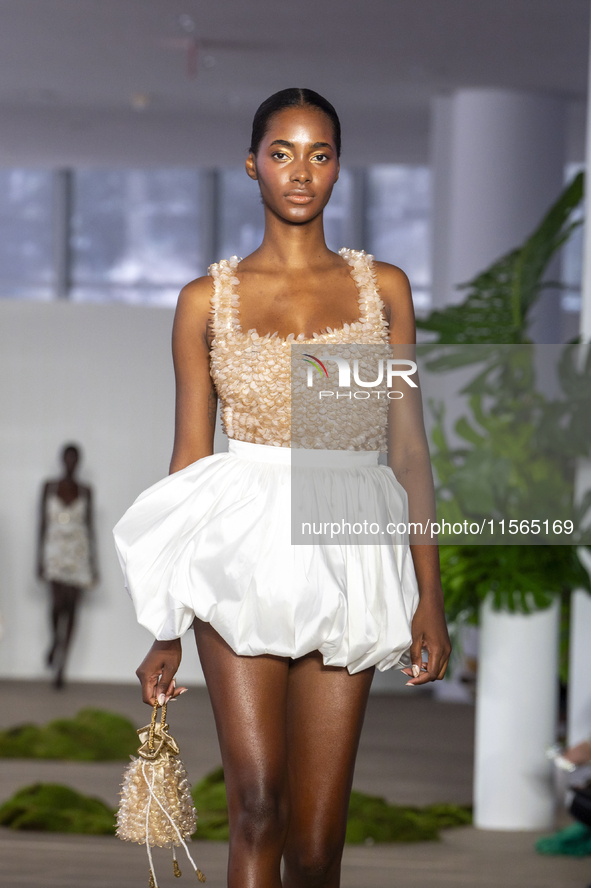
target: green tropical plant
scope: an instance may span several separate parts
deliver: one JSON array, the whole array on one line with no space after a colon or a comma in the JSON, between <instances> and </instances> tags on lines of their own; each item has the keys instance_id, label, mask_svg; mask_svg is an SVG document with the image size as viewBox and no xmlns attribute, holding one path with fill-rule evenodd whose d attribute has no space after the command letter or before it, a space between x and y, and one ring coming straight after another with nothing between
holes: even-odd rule
<instances>
[{"instance_id":1,"label":"green tropical plant","mask_svg":"<svg viewBox=\"0 0 591 888\"><path fill-rule=\"evenodd\" d=\"M584 176L581 172L571 182L545 216L538 227L522 246L509 252L473 279L457 288L468 291L466 298L461 304L432 311L426 319L417 319L417 327L436 334L438 344L486 345L528 343L527 329L531 316L531 310L544 288L558 286L543 279L552 258L581 223L571 217L583 198ZM465 357L460 363L471 363L468 352L464 352Z\"/></svg>"},{"instance_id":2,"label":"green tropical plant","mask_svg":"<svg viewBox=\"0 0 591 888\"><path fill-rule=\"evenodd\" d=\"M472 518L480 522L492 518L572 520L577 529L591 504L591 492L576 506L572 495L577 459L590 456L591 353L582 361L575 345L564 348L557 366L562 395L554 400L535 390L534 348L528 345L528 327L534 305L545 287L552 286L545 279L549 263L580 222L572 219L583 195L583 174L576 176L523 245L504 256L461 288L468 292L463 303L431 312L428 318L416 321L419 328L434 334L435 340L417 348L429 371L441 373L474 366L475 374L460 392L467 396L470 412L455 423L455 432L464 443L454 448L449 442L442 405L431 404L435 419L432 460L437 473L438 519L452 522ZM449 616L476 619L480 603L492 592L495 607L517 612L548 607L557 593L566 600L574 587L591 588L588 574L578 559L575 545L547 546L548 541L561 541L549 535L537 537L543 545L526 545L533 539L522 534L513 539L518 545L451 545L441 547L442 575ZM583 535L572 537L578 545L586 541Z\"/></svg>"}]
</instances>

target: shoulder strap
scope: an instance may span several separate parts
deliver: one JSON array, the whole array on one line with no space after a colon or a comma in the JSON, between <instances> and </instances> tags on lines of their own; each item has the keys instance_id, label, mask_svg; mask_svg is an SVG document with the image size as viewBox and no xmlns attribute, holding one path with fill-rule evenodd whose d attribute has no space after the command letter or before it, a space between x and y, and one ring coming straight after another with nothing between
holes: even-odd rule
<instances>
[{"instance_id":1,"label":"shoulder strap","mask_svg":"<svg viewBox=\"0 0 591 888\"><path fill-rule=\"evenodd\" d=\"M374 255L361 251L343 249L339 252L351 267L351 273L359 290L359 303L361 316L365 324L370 325L379 339L388 336L388 324L384 314L384 305L380 297L374 262Z\"/></svg>"},{"instance_id":2,"label":"shoulder strap","mask_svg":"<svg viewBox=\"0 0 591 888\"><path fill-rule=\"evenodd\" d=\"M238 326L238 297L234 289L240 281L235 277L235 271L240 259L234 255L230 260L222 260L209 266L208 273L213 279L214 290L211 300L211 306L212 324L215 338L231 335Z\"/></svg>"},{"instance_id":3,"label":"shoulder strap","mask_svg":"<svg viewBox=\"0 0 591 888\"><path fill-rule=\"evenodd\" d=\"M381 309L382 303L379 296L374 265L374 256L362 250L343 249L338 252L348 263L351 267L351 273L359 292L359 302L362 315L365 319L374 313L376 308Z\"/></svg>"}]
</instances>

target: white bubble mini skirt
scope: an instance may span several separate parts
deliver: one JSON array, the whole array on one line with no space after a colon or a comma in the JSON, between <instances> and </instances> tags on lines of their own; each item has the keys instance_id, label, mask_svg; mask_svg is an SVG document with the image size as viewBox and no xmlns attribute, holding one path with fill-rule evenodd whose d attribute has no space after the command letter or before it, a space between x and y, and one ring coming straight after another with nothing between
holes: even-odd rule
<instances>
[{"instance_id":1,"label":"white bubble mini skirt","mask_svg":"<svg viewBox=\"0 0 591 888\"><path fill-rule=\"evenodd\" d=\"M402 537L391 544L292 543L292 497L296 488L299 501L314 504L328 503L332 514L351 514L351 504L362 502L385 520L398 525L408 520L406 493L389 468L378 464L378 452L306 450L306 466L300 466L298 453L297 487L293 486L291 449L229 440L229 452L207 456L156 483L140 495L114 528L115 541L127 588L134 603L138 621L161 641L182 636L196 617L209 623L238 655L253 656L265 654L294 658L319 650L326 665L347 667L351 674L375 665L380 670L410 665L411 622L418 603L418 589L410 549Z\"/></svg>"}]
</instances>

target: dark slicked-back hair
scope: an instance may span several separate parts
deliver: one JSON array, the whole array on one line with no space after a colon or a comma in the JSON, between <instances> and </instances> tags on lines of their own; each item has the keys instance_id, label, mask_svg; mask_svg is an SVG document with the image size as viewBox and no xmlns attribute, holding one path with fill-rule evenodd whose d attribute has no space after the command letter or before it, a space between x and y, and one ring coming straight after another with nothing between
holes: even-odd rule
<instances>
[{"instance_id":1,"label":"dark slicked-back hair","mask_svg":"<svg viewBox=\"0 0 591 888\"><path fill-rule=\"evenodd\" d=\"M66 453L72 451L70 452L74 452L79 459L81 455L80 446L72 442L67 442L69 443L64 444L62 448L61 453L62 458L65 457Z\"/></svg>"},{"instance_id":2,"label":"dark slicked-back hair","mask_svg":"<svg viewBox=\"0 0 591 888\"><path fill-rule=\"evenodd\" d=\"M341 149L341 130L339 118L335 109L329 101L313 90L304 88L287 88L272 95L261 104L254 115L251 140L250 151L256 155L267 130L271 118L277 113L287 108L308 106L320 110L330 119L333 129L333 135L338 157L340 157Z\"/></svg>"}]
</instances>

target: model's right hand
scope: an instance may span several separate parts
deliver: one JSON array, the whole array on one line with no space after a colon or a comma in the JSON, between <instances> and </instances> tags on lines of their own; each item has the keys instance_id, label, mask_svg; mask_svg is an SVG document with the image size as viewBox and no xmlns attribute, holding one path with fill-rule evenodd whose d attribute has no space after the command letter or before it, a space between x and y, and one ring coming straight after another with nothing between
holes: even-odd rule
<instances>
[{"instance_id":1,"label":"model's right hand","mask_svg":"<svg viewBox=\"0 0 591 888\"><path fill-rule=\"evenodd\" d=\"M155 641L150 650L137 670L136 674L141 682L143 702L152 706L157 702L161 705L185 692L188 688L180 687L175 687L174 677L180 665L182 654L180 638L169 641Z\"/></svg>"}]
</instances>

